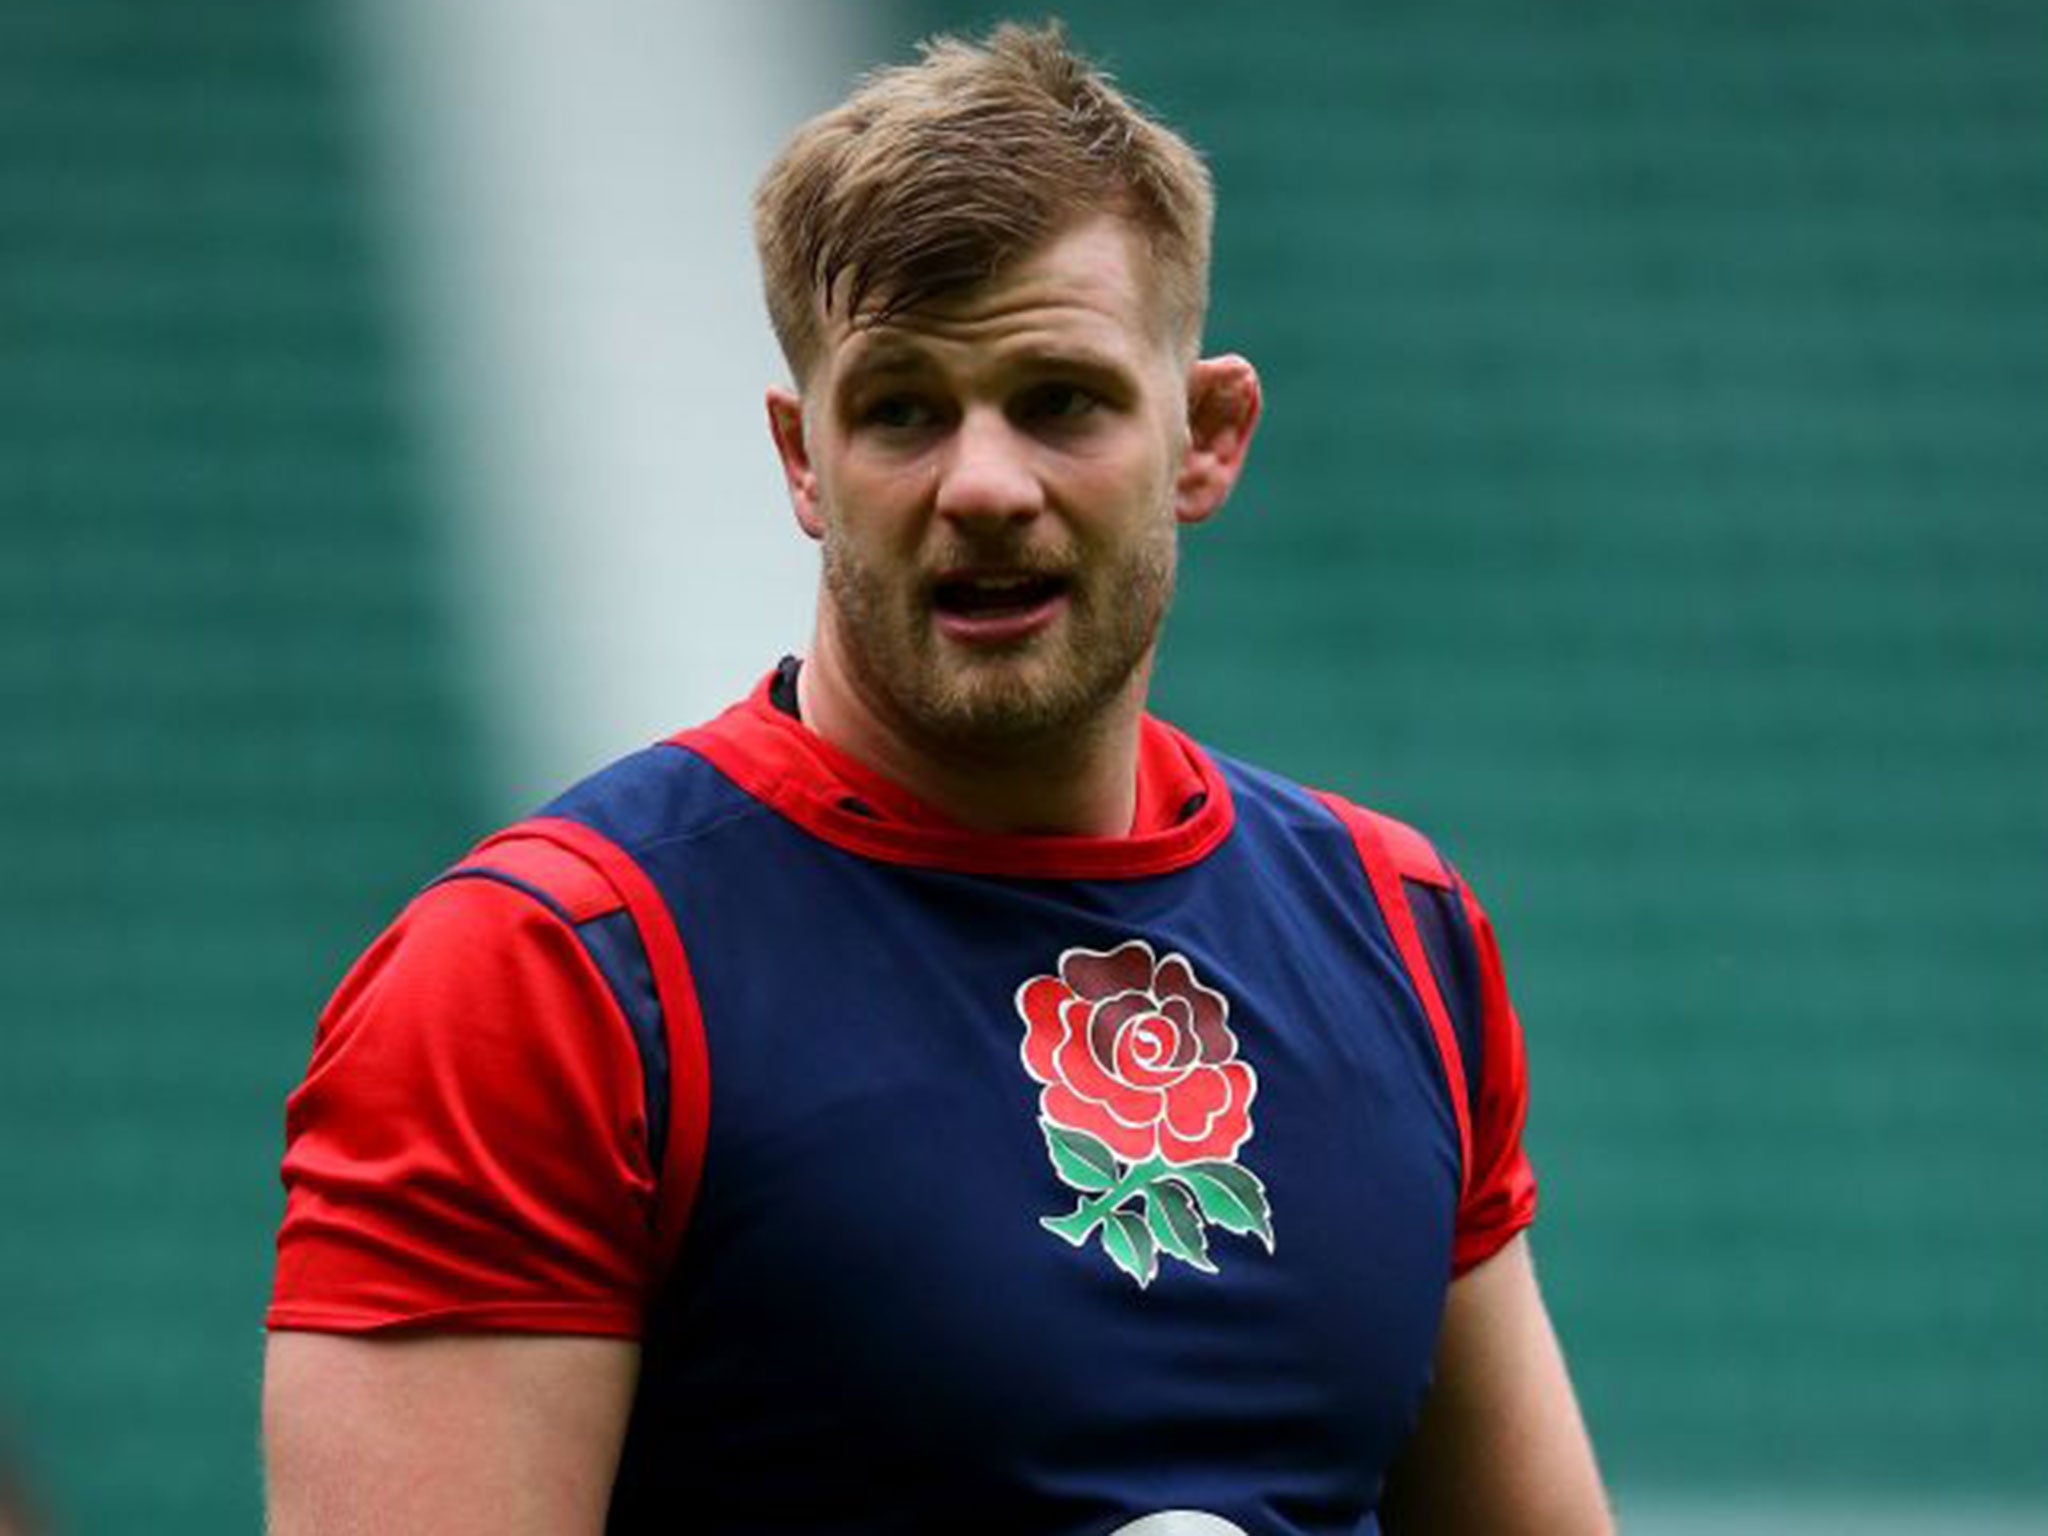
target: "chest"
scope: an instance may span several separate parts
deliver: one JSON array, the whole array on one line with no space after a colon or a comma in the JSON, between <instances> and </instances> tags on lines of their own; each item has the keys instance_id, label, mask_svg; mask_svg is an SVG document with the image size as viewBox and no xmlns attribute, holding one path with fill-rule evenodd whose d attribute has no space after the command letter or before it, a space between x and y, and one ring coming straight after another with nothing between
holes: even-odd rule
<instances>
[{"instance_id":1,"label":"chest","mask_svg":"<svg viewBox=\"0 0 2048 1536\"><path fill-rule=\"evenodd\" d=\"M1302 849L1239 840L1191 871L1131 882L1004 881L876 865L770 826L743 851L652 865L688 949L704 1018L712 1104L703 1178L682 1253L659 1304L636 1440L658 1435L691 1452L666 1467L678 1493L717 1505L748 1466L769 1467L789 1518L844 1517L848 1467L903 1501L1000 1499L1047 1531L1119 1511L1195 1506L1277 1530L1349 1530L1413 1420L1442 1304L1457 1178L1455 1137L1427 1034L1364 889Z\"/></svg>"}]
</instances>

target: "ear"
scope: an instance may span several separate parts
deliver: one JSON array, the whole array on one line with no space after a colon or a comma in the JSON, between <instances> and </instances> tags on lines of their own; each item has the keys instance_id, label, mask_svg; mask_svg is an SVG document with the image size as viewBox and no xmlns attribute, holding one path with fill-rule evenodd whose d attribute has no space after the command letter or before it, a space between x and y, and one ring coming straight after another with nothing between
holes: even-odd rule
<instances>
[{"instance_id":1,"label":"ear","mask_svg":"<svg viewBox=\"0 0 2048 1536\"><path fill-rule=\"evenodd\" d=\"M1262 398L1259 378L1250 361L1232 354L1197 360L1190 369L1187 384L1189 440L1175 488L1175 511L1178 521L1190 524L1203 522L1221 508L1238 479L1261 411Z\"/></svg>"},{"instance_id":2,"label":"ear","mask_svg":"<svg viewBox=\"0 0 2048 1536\"><path fill-rule=\"evenodd\" d=\"M808 448L802 399L789 390L771 386L766 393L766 408L771 435L782 466L795 517L802 530L812 539L822 539L824 528L817 477Z\"/></svg>"}]
</instances>

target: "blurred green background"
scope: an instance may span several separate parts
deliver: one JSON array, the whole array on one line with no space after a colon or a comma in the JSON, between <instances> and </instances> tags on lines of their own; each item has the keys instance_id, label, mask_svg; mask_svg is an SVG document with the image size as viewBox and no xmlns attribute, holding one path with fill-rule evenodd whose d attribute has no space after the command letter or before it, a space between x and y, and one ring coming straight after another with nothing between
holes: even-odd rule
<instances>
[{"instance_id":1,"label":"blurred green background","mask_svg":"<svg viewBox=\"0 0 2048 1536\"><path fill-rule=\"evenodd\" d=\"M1161 684L1162 710L1218 745L1369 800L1434 830L1494 909L1531 1041L1545 1277L1613 1483L1669 1530L1795 1529L1802 1508L1862 1530L1899 1508L1941 1531L1978 1509L2048 1520L2048 64L2048 11L2028 0L1552 6L1328 2L1251 10L1155 2L1071 7L1076 36L1211 155L1222 192L1212 342L1261 364L1270 413L1248 481L1222 520L1193 536ZM484 754L483 685L461 641L459 559L411 356L350 21L316 0L4 0L0 28L0 836L13 875L0 895L0 1412L65 1532L255 1528L255 1404L284 1094L303 1065L317 1004L388 911L511 804ZM980 26L994 9L906 2L878 14L870 63L936 26ZM637 742L579 743L592 762Z\"/></svg>"}]
</instances>

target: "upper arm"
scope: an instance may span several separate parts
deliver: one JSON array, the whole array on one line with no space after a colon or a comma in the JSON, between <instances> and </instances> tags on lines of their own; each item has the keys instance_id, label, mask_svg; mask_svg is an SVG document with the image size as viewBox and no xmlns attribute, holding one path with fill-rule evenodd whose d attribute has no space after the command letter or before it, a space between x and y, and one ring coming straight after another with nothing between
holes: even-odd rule
<instances>
[{"instance_id":1,"label":"upper arm","mask_svg":"<svg viewBox=\"0 0 2048 1536\"><path fill-rule=\"evenodd\" d=\"M1391 1473L1382 1505L1383 1528L1393 1536L1422 1531L1435 1536L1607 1536L1613 1529L1595 1460L1558 1343L1538 1288L1525 1236L1519 1236L1451 1285L1438 1345L1434 1378L1414 1438Z\"/></svg>"},{"instance_id":2,"label":"upper arm","mask_svg":"<svg viewBox=\"0 0 2048 1536\"><path fill-rule=\"evenodd\" d=\"M372 1533L430 1531L439 1536L573 1536L602 1531L637 1373L638 1347L627 1340L572 1336L467 1334L349 1336L278 1331L268 1340L262 1422L271 1536L368 1536Z\"/></svg>"},{"instance_id":3,"label":"upper arm","mask_svg":"<svg viewBox=\"0 0 2048 1536\"><path fill-rule=\"evenodd\" d=\"M416 900L350 973L323 1016L308 1073L287 1107L286 1214L280 1230L264 1389L264 1435L272 1529L282 1536L351 1536L358 1532L595 1532L602 1529L633 1391L644 1302L656 1275L654 1220L657 1180L650 1155L643 1066L631 1031L574 922L580 912L490 880L439 885Z\"/></svg>"},{"instance_id":4,"label":"upper arm","mask_svg":"<svg viewBox=\"0 0 2048 1536\"><path fill-rule=\"evenodd\" d=\"M469 880L434 888L416 900L350 973L323 1016L309 1070L287 1105L286 1202L268 1322L273 1328L352 1333L397 1327L633 1337L654 1272L657 1181L649 1156L642 1070L631 1031L575 929L528 895L492 882Z\"/></svg>"}]
</instances>

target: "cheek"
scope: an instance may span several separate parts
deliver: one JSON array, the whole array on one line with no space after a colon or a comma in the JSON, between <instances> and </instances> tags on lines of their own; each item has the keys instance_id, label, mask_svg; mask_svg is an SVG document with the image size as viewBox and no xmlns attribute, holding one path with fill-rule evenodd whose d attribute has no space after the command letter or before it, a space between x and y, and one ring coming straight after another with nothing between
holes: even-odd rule
<instances>
[{"instance_id":1,"label":"cheek","mask_svg":"<svg viewBox=\"0 0 2048 1536\"><path fill-rule=\"evenodd\" d=\"M1172 528L1171 480L1157 455L1127 453L1119 455L1106 455L1074 463L1056 485L1057 500L1070 511L1077 540L1102 547L1129 546L1150 541Z\"/></svg>"},{"instance_id":2,"label":"cheek","mask_svg":"<svg viewBox=\"0 0 2048 1536\"><path fill-rule=\"evenodd\" d=\"M925 520L919 513L929 503L937 471L929 459L850 454L835 466L825 484L838 521L865 542L880 547L898 546L914 550L923 538Z\"/></svg>"},{"instance_id":3,"label":"cheek","mask_svg":"<svg viewBox=\"0 0 2048 1536\"><path fill-rule=\"evenodd\" d=\"M1134 414L1115 418L1111 425L1095 433L1075 456L1088 472L1129 485L1163 479L1170 456L1170 438L1150 415Z\"/></svg>"}]
</instances>

